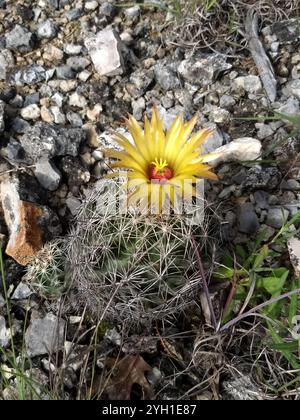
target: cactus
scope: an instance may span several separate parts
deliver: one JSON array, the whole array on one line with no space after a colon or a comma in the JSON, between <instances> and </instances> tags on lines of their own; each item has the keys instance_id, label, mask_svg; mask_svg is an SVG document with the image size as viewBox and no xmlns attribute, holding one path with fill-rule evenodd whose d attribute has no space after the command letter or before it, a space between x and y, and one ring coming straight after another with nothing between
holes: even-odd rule
<instances>
[{"instance_id":1,"label":"cactus","mask_svg":"<svg viewBox=\"0 0 300 420\"><path fill-rule=\"evenodd\" d=\"M108 321L144 325L149 325L153 320L166 319L181 311L194 300L201 287L201 280L194 262L194 252L191 240L191 235L201 240L201 249L206 245L202 231L203 227L189 225L182 216L155 216L134 214L114 214L110 209L116 196L108 192L99 191L92 193L79 211L76 222L67 242L67 259L69 264L70 274L78 293L78 300L88 305L91 312L99 317Z\"/></svg>"},{"instance_id":2,"label":"cactus","mask_svg":"<svg viewBox=\"0 0 300 420\"><path fill-rule=\"evenodd\" d=\"M68 272L66 269L66 263L64 250L65 246L65 242L62 240L56 240L46 244L33 261L28 265L26 274L25 274L24 279L29 284L33 291L46 298L53 298L61 295L67 288L69 284L68 277Z\"/></svg>"}]
</instances>

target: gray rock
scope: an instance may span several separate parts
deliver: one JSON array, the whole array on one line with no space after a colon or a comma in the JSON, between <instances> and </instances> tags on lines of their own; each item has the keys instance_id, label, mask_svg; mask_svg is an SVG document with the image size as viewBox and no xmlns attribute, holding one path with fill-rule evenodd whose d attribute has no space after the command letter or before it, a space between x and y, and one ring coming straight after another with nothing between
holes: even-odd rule
<instances>
[{"instance_id":1,"label":"gray rock","mask_svg":"<svg viewBox=\"0 0 300 420\"><path fill-rule=\"evenodd\" d=\"M56 70L56 75L58 79L66 80L73 79L76 77L76 71L75 71L68 65L61 65L63 66L56 67L55 72Z\"/></svg>"},{"instance_id":2,"label":"gray rock","mask_svg":"<svg viewBox=\"0 0 300 420\"><path fill-rule=\"evenodd\" d=\"M2 295L0 293L0 309L4 307L6 303L6 302Z\"/></svg>"},{"instance_id":3,"label":"gray rock","mask_svg":"<svg viewBox=\"0 0 300 420\"><path fill-rule=\"evenodd\" d=\"M58 106L51 106L49 109L49 111L53 117L53 120L55 124L65 125L66 121L65 115L63 114Z\"/></svg>"},{"instance_id":4,"label":"gray rock","mask_svg":"<svg viewBox=\"0 0 300 420\"><path fill-rule=\"evenodd\" d=\"M291 43L296 42L300 39L299 30L299 23L298 19L289 19L291 20L280 21L273 24L271 28L273 34L275 34L279 42L284 43Z\"/></svg>"},{"instance_id":5,"label":"gray rock","mask_svg":"<svg viewBox=\"0 0 300 420\"><path fill-rule=\"evenodd\" d=\"M80 114L70 111L66 114L67 121L68 120L72 127L78 128L82 127L83 123L82 119L80 115Z\"/></svg>"},{"instance_id":6,"label":"gray rock","mask_svg":"<svg viewBox=\"0 0 300 420\"><path fill-rule=\"evenodd\" d=\"M100 14L107 17L113 17L113 14L114 16L116 10L112 3L105 1L103 2L101 2L100 9Z\"/></svg>"},{"instance_id":7,"label":"gray rock","mask_svg":"<svg viewBox=\"0 0 300 420\"><path fill-rule=\"evenodd\" d=\"M260 226L259 221L254 209L253 205L250 203L239 204L237 216L238 216L238 223L239 231L243 233L249 234L253 234L257 232Z\"/></svg>"},{"instance_id":8,"label":"gray rock","mask_svg":"<svg viewBox=\"0 0 300 420\"><path fill-rule=\"evenodd\" d=\"M82 46L81 45L71 44L66 44L64 47L64 51L67 55L71 55L71 56L80 54L82 50Z\"/></svg>"},{"instance_id":9,"label":"gray rock","mask_svg":"<svg viewBox=\"0 0 300 420\"><path fill-rule=\"evenodd\" d=\"M57 317L52 314L48 314L42 319L36 319L32 321L26 332L25 337L26 352L29 357L33 357L42 355L47 354L52 354L62 349L64 344L64 338L65 334L66 322L62 319Z\"/></svg>"},{"instance_id":10,"label":"gray rock","mask_svg":"<svg viewBox=\"0 0 300 420\"><path fill-rule=\"evenodd\" d=\"M27 29L24 27L20 25L16 25L13 30L5 35L6 43L7 48L9 49L16 50L22 52L28 52L32 50L34 45L34 37L32 33Z\"/></svg>"},{"instance_id":11,"label":"gray rock","mask_svg":"<svg viewBox=\"0 0 300 420\"><path fill-rule=\"evenodd\" d=\"M39 92L36 92L29 95L27 95L22 106L24 107L28 107L26 106L34 104L39 104L40 99L40 95Z\"/></svg>"},{"instance_id":12,"label":"gray rock","mask_svg":"<svg viewBox=\"0 0 300 420\"><path fill-rule=\"evenodd\" d=\"M127 19L133 22L136 21L140 14L141 10L139 5L136 5L129 8L125 9L124 10L124 14L126 18Z\"/></svg>"},{"instance_id":13,"label":"gray rock","mask_svg":"<svg viewBox=\"0 0 300 420\"><path fill-rule=\"evenodd\" d=\"M276 231L275 229L271 227L264 224L263 223L260 227L259 231L259 235L261 233L263 233L263 239L264 241L268 241L275 235Z\"/></svg>"},{"instance_id":14,"label":"gray rock","mask_svg":"<svg viewBox=\"0 0 300 420\"><path fill-rule=\"evenodd\" d=\"M285 114L290 114L292 115L299 114L300 112L299 100L295 98L288 98L287 102L279 107L277 110L279 112Z\"/></svg>"},{"instance_id":15,"label":"gray rock","mask_svg":"<svg viewBox=\"0 0 300 420\"><path fill-rule=\"evenodd\" d=\"M230 114L227 110L217 107L210 112L209 116L209 120L218 124L222 124L224 125L230 123Z\"/></svg>"},{"instance_id":16,"label":"gray rock","mask_svg":"<svg viewBox=\"0 0 300 420\"><path fill-rule=\"evenodd\" d=\"M75 216L78 212L81 206L81 203L79 199L75 197L70 197L66 199L66 204L72 215Z\"/></svg>"},{"instance_id":17,"label":"gray rock","mask_svg":"<svg viewBox=\"0 0 300 420\"><path fill-rule=\"evenodd\" d=\"M147 71L143 70L136 70L136 71L132 73L130 77L130 81L135 87L137 91L135 96L138 97L138 96L142 96L153 81L154 79L154 72L151 70Z\"/></svg>"},{"instance_id":18,"label":"gray rock","mask_svg":"<svg viewBox=\"0 0 300 420\"><path fill-rule=\"evenodd\" d=\"M18 134L24 134L31 126L28 122L23 119L19 118L15 118L12 123L12 125L11 127L14 132Z\"/></svg>"},{"instance_id":19,"label":"gray rock","mask_svg":"<svg viewBox=\"0 0 300 420\"><path fill-rule=\"evenodd\" d=\"M85 139L86 135L83 130L73 128L71 129L59 127L53 124L49 124L42 122L38 122L28 130L20 139L20 143L24 150L27 156L28 162L34 163L43 158L48 159L57 156L64 156L66 155L77 156L80 144Z\"/></svg>"},{"instance_id":20,"label":"gray rock","mask_svg":"<svg viewBox=\"0 0 300 420\"><path fill-rule=\"evenodd\" d=\"M70 156L64 156L60 163L60 167L63 172L67 175L68 180L68 184L70 188L77 188L81 185L89 182L90 178L90 172L80 163L78 159L73 158Z\"/></svg>"},{"instance_id":21,"label":"gray rock","mask_svg":"<svg viewBox=\"0 0 300 420\"><path fill-rule=\"evenodd\" d=\"M232 96L228 95L222 95L220 99L220 107L223 108L229 108L233 107L236 103L236 101Z\"/></svg>"},{"instance_id":22,"label":"gray rock","mask_svg":"<svg viewBox=\"0 0 300 420\"><path fill-rule=\"evenodd\" d=\"M280 229L287 221L289 216L289 211L282 207L274 207L269 209L267 218L266 223L268 225L274 228Z\"/></svg>"},{"instance_id":23,"label":"gray rock","mask_svg":"<svg viewBox=\"0 0 300 420\"><path fill-rule=\"evenodd\" d=\"M48 3L51 8L58 9L60 8L60 0L47 0Z\"/></svg>"},{"instance_id":24,"label":"gray rock","mask_svg":"<svg viewBox=\"0 0 300 420\"><path fill-rule=\"evenodd\" d=\"M85 45L88 50L96 70L100 76L108 75L106 76L113 76L123 74L124 70L124 62L122 54L122 50L123 46L122 42L119 36L116 31L109 27L99 32L94 36L90 37L85 40Z\"/></svg>"},{"instance_id":25,"label":"gray rock","mask_svg":"<svg viewBox=\"0 0 300 420\"><path fill-rule=\"evenodd\" d=\"M216 54L205 55L201 54L195 54L180 63L178 70L179 74L186 80L194 84L202 86L206 86L211 85L221 72L227 71L231 69L232 65L228 63L225 58L221 55L216 53Z\"/></svg>"},{"instance_id":26,"label":"gray rock","mask_svg":"<svg viewBox=\"0 0 300 420\"><path fill-rule=\"evenodd\" d=\"M3 316L0 316L0 348L2 347L3 349L7 348L10 342L10 330L6 328L6 324L5 319Z\"/></svg>"},{"instance_id":27,"label":"gray rock","mask_svg":"<svg viewBox=\"0 0 300 420\"><path fill-rule=\"evenodd\" d=\"M214 167L221 163L236 161L252 161L258 158L261 153L262 145L260 141L256 139L248 137L237 139L216 149L213 153L204 157L204 161ZM209 138L206 142L209 144Z\"/></svg>"},{"instance_id":28,"label":"gray rock","mask_svg":"<svg viewBox=\"0 0 300 420\"><path fill-rule=\"evenodd\" d=\"M175 89L180 87L181 85L177 70L179 64L167 62L166 60L161 60L155 65L154 70L155 79L156 81L162 89L166 91Z\"/></svg>"},{"instance_id":29,"label":"gray rock","mask_svg":"<svg viewBox=\"0 0 300 420\"><path fill-rule=\"evenodd\" d=\"M13 54L7 49L2 49L4 50L0 51L0 80L5 80L6 78L7 72L9 69L10 68L14 66L15 62Z\"/></svg>"},{"instance_id":30,"label":"gray rock","mask_svg":"<svg viewBox=\"0 0 300 420\"><path fill-rule=\"evenodd\" d=\"M85 10L89 11L93 11L97 9L99 5L99 4L97 0L90 0L85 3Z\"/></svg>"},{"instance_id":31,"label":"gray rock","mask_svg":"<svg viewBox=\"0 0 300 420\"><path fill-rule=\"evenodd\" d=\"M267 192L259 190L254 192L254 197L256 204L259 209L268 209L269 207L269 195Z\"/></svg>"},{"instance_id":32,"label":"gray rock","mask_svg":"<svg viewBox=\"0 0 300 420\"><path fill-rule=\"evenodd\" d=\"M262 123L256 123L255 126L258 131L257 134L258 139L262 140L273 135L274 134L274 130L270 127L270 125Z\"/></svg>"},{"instance_id":33,"label":"gray rock","mask_svg":"<svg viewBox=\"0 0 300 420\"><path fill-rule=\"evenodd\" d=\"M214 131L207 139L203 144L202 148L203 146L202 152L203 154L210 153L223 146L224 142L223 134L222 134L221 130L217 128L218 127L214 124L210 124L209 127L214 129Z\"/></svg>"},{"instance_id":34,"label":"gray rock","mask_svg":"<svg viewBox=\"0 0 300 420\"><path fill-rule=\"evenodd\" d=\"M300 99L300 79L297 79L290 82L286 85L285 90L287 93L292 95L298 99Z\"/></svg>"},{"instance_id":35,"label":"gray rock","mask_svg":"<svg viewBox=\"0 0 300 420\"><path fill-rule=\"evenodd\" d=\"M257 76L250 75L248 76L242 76L237 78L233 81L232 86L233 91L240 91L240 89L244 89L247 93L250 93L255 94L262 90L262 84L260 78Z\"/></svg>"},{"instance_id":36,"label":"gray rock","mask_svg":"<svg viewBox=\"0 0 300 420\"><path fill-rule=\"evenodd\" d=\"M142 97L140 97L140 98L134 101L132 101L132 113L133 115L138 121L141 120L146 107L146 103L144 98Z\"/></svg>"},{"instance_id":37,"label":"gray rock","mask_svg":"<svg viewBox=\"0 0 300 420\"><path fill-rule=\"evenodd\" d=\"M58 187L61 180L61 174L55 166L50 161L41 159L37 162L35 168L34 172L36 177L41 185L47 190L51 191L55 191Z\"/></svg>"},{"instance_id":38,"label":"gray rock","mask_svg":"<svg viewBox=\"0 0 300 420\"><path fill-rule=\"evenodd\" d=\"M73 8L75 9L68 10L65 14L66 18L70 21L73 21L79 19L83 14L83 10L80 8Z\"/></svg>"},{"instance_id":39,"label":"gray rock","mask_svg":"<svg viewBox=\"0 0 300 420\"><path fill-rule=\"evenodd\" d=\"M73 70L77 72L79 72L83 70L88 66L90 65L90 60L89 60L84 57L69 57L67 60L67 66L68 66Z\"/></svg>"},{"instance_id":40,"label":"gray rock","mask_svg":"<svg viewBox=\"0 0 300 420\"><path fill-rule=\"evenodd\" d=\"M17 86L29 85L33 85L42 82L46 80L46 72L44 68L42 66L38 65L31 65L21 69L17 70L11 77L11 82Z\"/></svg>"},{"instance_id":41,"label":"gray rock","mask_svg":"<svg viewBox=\"0 0 300 420\"><path fill-rule=\"evenodd\" d=\"M5 127L4 120L4 103L1 99L0 102L0 134L4 131Z\"/></svg>"},{"instance_id":42,"label":"gray rock","mask_svg":"<svg viewBox=\"0 0 300 420\"><path fill-rule=\"evenodd\" d=\"M57 33L57 28L55 24L54 24L52 20L49 19L44 22L40 24L37 30L37 34L40 39L51 39L55 37Z\"/></svg>"},{"instance_id":43,"label":"gray rock","mask_svg":"<svg viewBox=\"0 0 300 420\"><path fill-rule=\"evenodd\" d=\"M249 169L242 177L241 182L239 182L243 188L246 188L250 190L262 189L267 190L271 190L277 187L281 180L281 175L279 171L276 167L266 167L262 168L261 166L256 166Z\"/></svg>"},{"instance_id":44,"label":"gray rock","mask_svg":"<svg viewBox=\"0 0 300 420\"><path fill-rule=\"evenodd\" d=\"M15 300L23 300L28 298L32 293L32 292L29 287L26 283L20 282L16 288L12 296L12 299Z\"/></svg>"}]
</instances>

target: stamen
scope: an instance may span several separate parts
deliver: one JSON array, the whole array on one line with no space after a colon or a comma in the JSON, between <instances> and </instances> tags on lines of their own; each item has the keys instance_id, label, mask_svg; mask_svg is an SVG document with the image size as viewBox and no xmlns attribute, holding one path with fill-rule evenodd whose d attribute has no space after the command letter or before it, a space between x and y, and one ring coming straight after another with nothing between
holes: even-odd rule
<instances>
[{"instance_id":1,"label":"stamen","mask_svg":"<svg viewBox=\"0 0 300 420\"><path fill-rule=\"evenodd\" d=\"M168 164L166 160L163 161L163 160L161 157L159 161L158 158L155 158L155 161L151 162L154 166L157 171L162 171L166 166L167 168Z\"/></svg>"}]
</instances>

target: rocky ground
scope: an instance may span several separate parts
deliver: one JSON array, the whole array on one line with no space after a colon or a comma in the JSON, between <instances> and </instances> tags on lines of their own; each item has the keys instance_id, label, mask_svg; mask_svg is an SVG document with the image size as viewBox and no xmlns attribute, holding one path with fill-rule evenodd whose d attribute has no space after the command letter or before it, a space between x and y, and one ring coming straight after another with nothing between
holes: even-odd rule
<instances>
[{"instance_id":1,"label":"rocky ground","mask_svg":"<svg viewBox=\"0 0 300 420\"><path fill-rule=\"evenodd\" d=\"M117 327L104 330L104 338L91 350L87 344L85 334L92 325L90 317L70 299L62 311L62 298L49 299L34 292L23 278L26 268L47 241L67 233L80 204L108 168L102 151L103 146L113 147L110 137L111 130L119 129L123 117L131 112L138 121L156 104L166 126L180 112L186 116L199 115L199 126L210 126L216 130L206 145L206 152L225 147L226 158L215 164L221 182L206 183L207 201L217 210L219 223L218 240L226 244L243 244L266 228L270 239L300 208L299 136L289 136L293 129L289 122L248 120L240 118L272 115L276 111L286 114L299 114L300 88L300 56L298 22L292 19L263 28L261 39L275 69L277 84L276 101L270 102L254 63L247 50L233 58L210 51L194 50L177 47L170 42L167 34L158 30L165 22L165 14L157 10L144 9L141 5L121 8L116 2L99 0L17 0L0 0L0 67L1 205L0 231L7 291L12 305L10 314L18 351L23 348L32 365L26 360L25 372L47 388L54 384L55 397L65 398L84 397L88 380L80 375L88 351L96 351L97 369L101 370L104 358L121 346L121 337ZM147 364L141 368L142 372L149 370L148 381L161 398L195 395L188 392L200 382L197 371L173 377L172 359L184 372L187 360L191 360L191 337L185 343L178 327L169 339L148 336L146 342L136 335L122 349L130 364L134 348L141 346L141 354L148 354ZM0 287L0 356L6 379L3 398L9 398L16 393L14 369L9 362L11 354L9 322L4 289ZM223 382L226 392L237 397L238 381L231 378ZM73 355L64 361L51 356L56 345ZM213 398L218 391L201 391L201 398ZM255 385L244 375L242 385L248 390ZM250 163L262 154L264 160L259 164ZM216 360L215 373L223 362ZM258 397L264 394L256 389L252 392ZM43 391L35 388L33 398ZM41 397L49 399L49 393L44 392ZM26 335L22 347L22 331ZM247 147L242 146L245 137Z\"/></svg>"}]
</instances>

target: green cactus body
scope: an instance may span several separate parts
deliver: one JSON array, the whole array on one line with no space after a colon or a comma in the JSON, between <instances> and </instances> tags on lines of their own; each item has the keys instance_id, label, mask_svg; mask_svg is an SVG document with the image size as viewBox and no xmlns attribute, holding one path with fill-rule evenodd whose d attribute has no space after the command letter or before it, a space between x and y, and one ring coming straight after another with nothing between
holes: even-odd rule
<instances>
[{"instance_id":1,"label":"green cactus body","mask_svg":"<svg viewBox=\"0 0 300 420\"><path fill-rule=\"evenodd\" d=\"M194 264L194 252L191 239L195 227L189 225L182 216L148 216L129 213L114 213L106 203L116 199L97 192L84 203L77 217L76 223L67 244L69 265L72 279L78 292L78 299L87 304L92 313L104 320L144 324L150 321L168 317L183 309L194 300L201 286L201 280Z\"/></svg>"}]
</instances>

